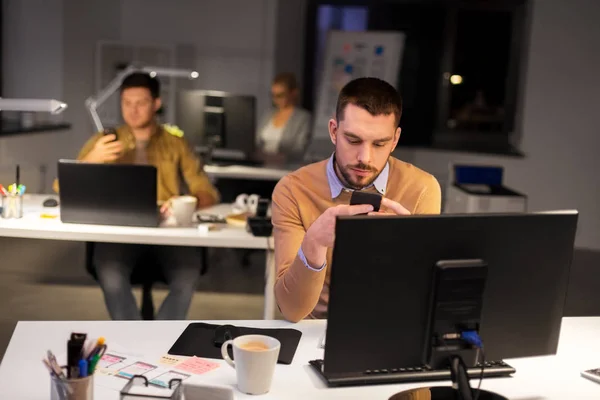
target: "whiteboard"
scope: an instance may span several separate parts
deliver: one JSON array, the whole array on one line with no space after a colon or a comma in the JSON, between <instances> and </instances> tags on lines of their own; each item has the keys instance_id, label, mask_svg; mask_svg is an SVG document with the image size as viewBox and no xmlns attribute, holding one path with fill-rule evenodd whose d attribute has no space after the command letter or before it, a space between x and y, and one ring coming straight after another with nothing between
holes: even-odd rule
<instances>
[{"instance_id":1,"label":"whiteboard","mask_svg":"<svg viewBox=\"0 0 600 400\"><path fill-rule=\"evenodd\" d=\"M405 35L400 32L358 32L336 31L331 30L328 34L326 49L324 57L323 74L317 93L316 104L313 121L313 138L319 138L328 137L328 122L334 116L338 95L345 84L354 79L361 77L375 77L385 80L396 88L404 47Z\"/></svg>"}]
</instances>

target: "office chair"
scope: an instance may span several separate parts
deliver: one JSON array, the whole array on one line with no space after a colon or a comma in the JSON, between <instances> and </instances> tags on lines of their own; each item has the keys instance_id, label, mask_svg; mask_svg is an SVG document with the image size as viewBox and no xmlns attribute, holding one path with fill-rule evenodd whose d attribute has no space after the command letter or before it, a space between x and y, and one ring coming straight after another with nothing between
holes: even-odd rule
<instances>
[{"instance_id":1,"label":"office chair","mask_svg":"<svg viewBox=\"0 0 600 400\"><path fill-rule=\"evenodd\" d=\"M141 316L143 320L155 320L155 312L152 295L152 290L154 283L159 282L167 284L168 283L158 264L151 263L145 265L142 269L138 264L134 268L129 282L133 285L141 285L142 289ZM97 276L94 263L93 264L95 243L93 242L86 242L86 250L85 259L87 272L97 281ZM196 248L196 250L201 252L201 258L202 262L201 271L201 276L205 275L208 269L207 256L207 249L203 248Z\"/></svg>"}]
</instances>

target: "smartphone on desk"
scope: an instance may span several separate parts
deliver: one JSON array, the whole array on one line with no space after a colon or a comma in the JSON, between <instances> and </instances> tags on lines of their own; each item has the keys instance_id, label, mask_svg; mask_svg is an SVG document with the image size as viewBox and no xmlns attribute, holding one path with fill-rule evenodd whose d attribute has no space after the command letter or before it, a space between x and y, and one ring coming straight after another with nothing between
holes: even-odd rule
<instances>
[{"instance_id":1,"label":"smartphone on desk","mask_svg":"<svg viewBox=\"0 0 600 400\"><path fill-rule=\"evenodd\" d=\"M351 197L350 201L350 205L369 204L373 206L373 211L378 212L380 208L382 196L378 194L358 191L353 191Z\"/></svg>"},{"instance_id":2,"label":"smartphone on desk","mask_svg":"<svg viewBox=\"0 0 600 400\"><path fill-rule=\"evenodd\" d=\"M584 371L581 372L581 375L586 378L596 382L600 384L600 368L595 368L597 369L592 369Z\"/></svg>"}]
</instances>

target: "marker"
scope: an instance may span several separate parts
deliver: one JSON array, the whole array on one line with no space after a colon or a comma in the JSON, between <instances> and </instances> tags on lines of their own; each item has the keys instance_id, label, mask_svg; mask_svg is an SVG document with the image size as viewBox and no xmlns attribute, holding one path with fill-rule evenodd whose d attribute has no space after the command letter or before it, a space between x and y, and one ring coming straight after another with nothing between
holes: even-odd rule
<instances>
[{"instance_id":1,"label":"marker","mask_svg":"<svg viewBox=\"0 0 600 400\"><path fill-rule=\"evenodd\" d=\"M85 359L81 359L79 362L79 378L84 378L88 376L88 364L86 360Z\"/></svg>"},{"instance_id":2,"label":"marker","mask_svg":"<svg viewBox=\"0 0 600 400\"><path fill-rule=\"evenodd\" d=\"M101 356L99 355L101 354L97 354L93 356L91 361L89 364L89 366L88 371L89 375L93 374L96 368L98 362Z\"/></svg>"},{"instance_id":3,"label":"marker","mask_svg":"<svg viewBox=\"0 0 600 400\"><path fill-rule=\"evenodd\" d=\"M8 192L7 191L3 186L3 185L0 184L0 194L5 195L3 196L8 196Z\"/></svg>"}]
</instances>

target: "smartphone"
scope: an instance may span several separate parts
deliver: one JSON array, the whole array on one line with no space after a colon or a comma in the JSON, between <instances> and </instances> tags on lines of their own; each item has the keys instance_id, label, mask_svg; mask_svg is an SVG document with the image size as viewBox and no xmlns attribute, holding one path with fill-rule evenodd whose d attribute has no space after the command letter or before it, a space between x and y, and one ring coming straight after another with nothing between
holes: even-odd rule
<instances>
[{"instance_id":1,"label":"smartphone","mask_svg":"<svg viewBox=\"0 0 600 400\"><path fill-rule=\"evenodd\" d=\"M382 196L378 194L358 191L353 191L350 201L350 205L369 204L373 206L373 211L378 212L380 208Z\"/></svg>"},{"instance_id":2,"label":"smartphone","mask_svg":"<svg viewBox=\"0 0 600 400\"><path fill-rule=\"evenodd\" d=\"M600 383L600 368L595 368L597 369L592 369L584 371L581 372L581 376L582 376L595 382Z\"/></svg>"},{"instance_id":3,"label":"smartphone","mask_svg":"<svg viewBox=\"0 0 600 400\"><path fill-rule=\"evenodd\" d=\"M117 133L115 128L105 128L103 132L104 137L105 136L110 135L115 135L115 140L112 141L116 141Z\"/></svg>"}]
</instances>

